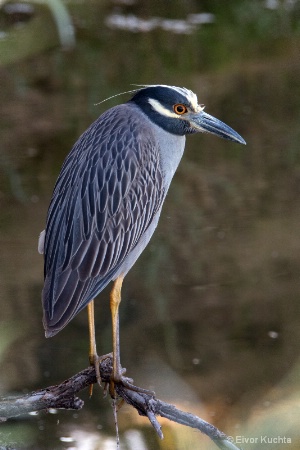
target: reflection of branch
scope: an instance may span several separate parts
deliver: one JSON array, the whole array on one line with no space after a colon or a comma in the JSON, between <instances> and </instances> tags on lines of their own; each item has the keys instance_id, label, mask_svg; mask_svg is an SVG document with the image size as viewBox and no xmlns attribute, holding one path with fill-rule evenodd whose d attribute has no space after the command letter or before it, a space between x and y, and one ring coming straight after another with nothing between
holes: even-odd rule
<instances>
[{"instance_id":1,"label":"reflection of branch","mask_svg":"<svg viewBox=\"0 0 300 450\"><path fill-rule=\"evenodd\" d=\"M0 421L4 421L9 418L34 411L45 410L50 408L63 409L81 409L85 403L75 395L90 385L96 383L96 376L94 367L89 367L58 385L45 388L20 397L11 397L0 399ZM160 438L163 438L161 428L156 418L157 414L170 420L199 430L212 439L219 448L226 449L237 450L237 447L229 440L225 434L209 423L192 414L181 411L174 406L157 399L151 395L134 391L127 388L121 384L115 383L115 389L119 397L136 409L140 415L147 416L152 425ZM107 358L102 360L100 364L100 370L101 378L104 383L109 383L112 371L112 359L109 355Z\"/></svg>"}]
</instances>

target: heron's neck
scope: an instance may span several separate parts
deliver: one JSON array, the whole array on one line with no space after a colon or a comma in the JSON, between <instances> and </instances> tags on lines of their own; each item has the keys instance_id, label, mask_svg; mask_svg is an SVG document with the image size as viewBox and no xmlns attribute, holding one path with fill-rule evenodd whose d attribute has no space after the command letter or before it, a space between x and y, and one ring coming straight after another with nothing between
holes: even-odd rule
<instances>
[{"instance_id":1,"label":"heron's neck","mask_svg":"<svg viewBox=\"0 0 300 450\"><path fill-rule=\"evenodd\" d=\"M167 190L176 171L184 152L185 144L185 136L174 135L162 130L159 126L155 135L159 145L160 149L160 159L162 171L164 177L165 185L166 190Z\"/></svg>"}]
</instances>

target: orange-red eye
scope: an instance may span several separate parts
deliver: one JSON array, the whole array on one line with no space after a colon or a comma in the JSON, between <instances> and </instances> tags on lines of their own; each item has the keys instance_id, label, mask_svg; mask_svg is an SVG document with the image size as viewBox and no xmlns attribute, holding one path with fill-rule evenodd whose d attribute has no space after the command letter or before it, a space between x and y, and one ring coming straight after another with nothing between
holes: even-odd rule
<instances>
[{"instance_id":1,"label":"orange-red eye","mask_svg":"<svg viewBox=\"0 0 300 450\"><path fill-rule=\"evenodd\" d=\"M186 106L182 104L175 104L173 108L175 113L179 115L185 114L188 111Z\"/></svg>"}]
</instances>

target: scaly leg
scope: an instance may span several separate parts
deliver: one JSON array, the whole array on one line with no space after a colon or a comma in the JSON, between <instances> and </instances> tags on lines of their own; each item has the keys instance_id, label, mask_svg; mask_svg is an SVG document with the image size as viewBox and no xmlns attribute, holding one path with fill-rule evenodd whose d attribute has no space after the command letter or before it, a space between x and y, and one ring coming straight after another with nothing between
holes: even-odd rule
<instances>
[{"instance_id":1,"label":"scaly leg","mask_svg":"<svg viewBox=\"0 0 300 450\"><path fill-rule=\"evenodd\" d=\"M124 277L120 275L114 282L113 287L110 294L110 304L112 320L113 346L113 368L110 386L110 393L113 398L117 397L116 396L115 388L114 387L115 383L120 383L127 388L139 392L154 395L154 393L148 390L143 389L136 386L131 383L132 380L128 378L123 376L125 372L125 369L122 369L120 361L120 352L119 329L119 307L121 300L121 290Z\"/></svg>"},{"instance_id":2,"label":"scaly leg","mask_svg":"<svg viewBox=\"0 0 300 450\"><path fill-rule=\"evenodd\" d=\"M94 311L94 299L87 305L88 314L89 334L89 363L95 367L97 382L101 387L101 381L100 370L99 365L102 360L108 358L106 357L111 357L111 354L105 355L101 357L98 356L96 348L95 330ZM90 396L92 395L93 385L90 385Z\"/></svg>"},{"instance_id":3,"label":"scaly leg","mask_svg":"<svg viewBox=\"0 0 300 450\"><path fill-rule=\"evenodd\" d=\"M95 329L94 314L94 300L92 300L87 306L88 315L89 333L89 359L90 365L94 365L98 384L100 384L101 380L98 361L98 357L96 349Z\"/></svg>"},{"instance_id":4,"label":"scaly leg","mask_svg":"<svg viewBox=\"0 0 300 450\"><path fill-rule=\"evenodd\" d=\"M120 355L119 332L119 307L121 300L121 289L123 281L123 277L118 277L114 282L113 287L110 294L110 304L112 320L112 326L113 348L113 362L112 383L111 381L110 392L114 398L114 382L120 382L122 378L122 372L120 360Z\"/></svg>"}]
</instances>

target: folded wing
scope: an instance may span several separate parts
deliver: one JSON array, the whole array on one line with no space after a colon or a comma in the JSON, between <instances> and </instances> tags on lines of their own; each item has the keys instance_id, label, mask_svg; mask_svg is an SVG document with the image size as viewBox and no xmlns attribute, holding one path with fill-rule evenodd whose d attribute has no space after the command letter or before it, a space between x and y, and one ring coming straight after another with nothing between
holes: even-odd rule
<instances>
[{"instance_id":1,"label":"folded wing","mask_svg":"<svg viewBox=\"0 0 300 450\"><path fill-rule=\"evenodd\" d=\"M80 138L66 159L55 187L48 213L44 247L45 261L45 282L43 292L44 324L48 336L55 334L61 329L109 283L145 233L162 204L164 192L157 145L147 125L136 112L134 108L128 105L120 105L104 113Z\"/></svg>"}]
</instances>

